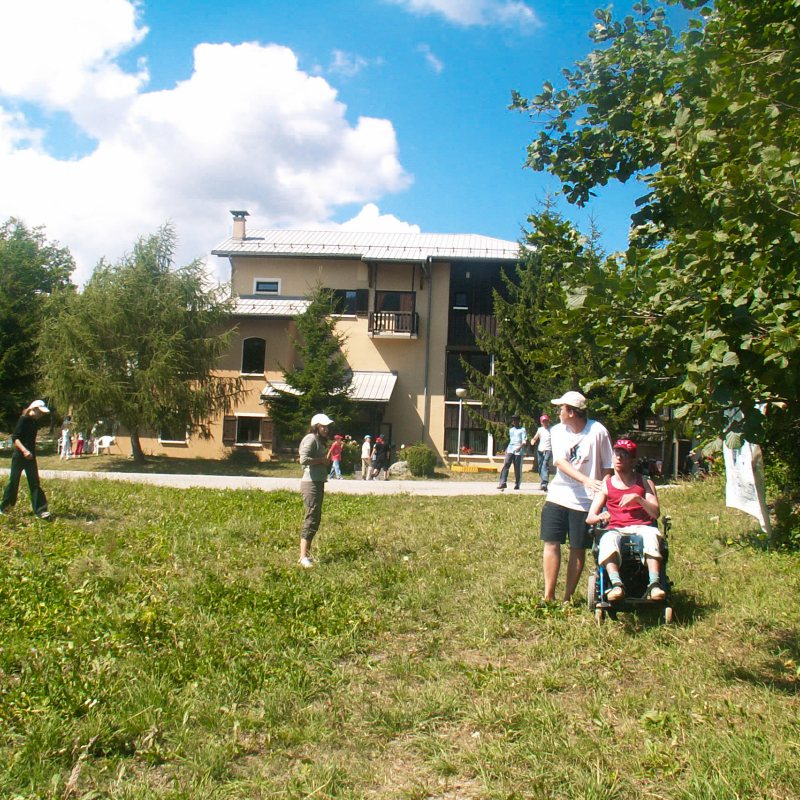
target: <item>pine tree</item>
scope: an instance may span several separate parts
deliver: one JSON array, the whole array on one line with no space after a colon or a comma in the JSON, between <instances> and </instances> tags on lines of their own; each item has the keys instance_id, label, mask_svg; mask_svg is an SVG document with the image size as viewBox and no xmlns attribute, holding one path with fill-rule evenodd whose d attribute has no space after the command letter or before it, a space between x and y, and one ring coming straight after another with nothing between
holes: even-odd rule
<instances>
[{"instance_id":1,"label":"pine tree","mask_svg":"<svg viewBox=\"0 0 800 800\"><path fill-rule=\"evenodd\" d=\"M278 396L270 400L270 414L281 438L288 443L296 444L308 430L311 417L318 413L324 413L331 417L341 429L353 418L355 407L350 395L352 375L344 352L345 336L336 331L332 293L317 285L309 296L310 303L306 311L294 318L299 337L290 337L295 348L297 366L283 368L284 378L291 390L276 389Z\"/></svg>"}]
</instances>

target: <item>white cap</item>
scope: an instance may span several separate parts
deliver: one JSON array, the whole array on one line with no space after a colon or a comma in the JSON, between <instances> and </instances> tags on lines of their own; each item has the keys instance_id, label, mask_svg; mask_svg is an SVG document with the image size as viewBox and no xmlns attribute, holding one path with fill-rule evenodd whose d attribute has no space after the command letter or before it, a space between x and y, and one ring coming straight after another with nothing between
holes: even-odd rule
<instances>
[{"instance_id":1,"label":"white cap","mask_svg":"<svg viewBox=\"0 0 800 800\"><path fill-rule=\"evenodd\" d=\"M371 439L371 435L368 434L363 437L366 439Z\"/></svg>"},{"instance_id":2,"label":"white cap","mask_svg":"<svg viewBox=\"0 0 800 800\"><path fill-rule=\"evenodd\" d=\"M311 420L311 426L318 425L328 426L333 424L333 420L329 418L325 413L321 413L313 416Z\"/></svg>"},{"instance_id":3,"label":"white cap","mask_svg":"<svg viewBox=\"0 0 800 800\"><path fill-rule=\"evenodd\" d=\"M587 404L587 400L580 392L574 391L568 391L560 398L551 400L551 403L558 406L565 404L577 409L584 409Z\"/></svg>"},{"instance_id":4,"label":"white cap","mask_svg":"<svg viewBox=\"0 0 800 800\"><path fill-rule=\"evenodd\" d=\"M35 400L30 404L29 409L38 408L44 413L50 413L50 410L42 400Z\"/></svg>"}]
</instances>

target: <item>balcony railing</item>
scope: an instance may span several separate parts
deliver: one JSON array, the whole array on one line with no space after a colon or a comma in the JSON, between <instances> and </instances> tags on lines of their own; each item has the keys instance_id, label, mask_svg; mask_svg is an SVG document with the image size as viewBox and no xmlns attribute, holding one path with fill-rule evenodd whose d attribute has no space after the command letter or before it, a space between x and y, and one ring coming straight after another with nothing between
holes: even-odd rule
<instances>
[{"instance_id":1,"label":"balcony railing","mask_svg":"<svg viewBox=\"0 0 800 800\"><path fill-rule=\"evenodd\" d=\"M418 322L419 318L417 312L404 312L383 311L369 313L368 332L371 337L383 337L418 338Z\"/></svg>"}]
</instances>

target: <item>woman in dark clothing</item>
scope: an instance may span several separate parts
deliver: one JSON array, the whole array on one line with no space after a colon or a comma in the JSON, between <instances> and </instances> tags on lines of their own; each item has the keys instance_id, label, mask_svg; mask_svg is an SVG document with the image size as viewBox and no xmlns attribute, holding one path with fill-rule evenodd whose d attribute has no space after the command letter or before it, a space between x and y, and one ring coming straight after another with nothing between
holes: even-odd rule
<instances>
[{"instance_id":1,"label":"woman in dark clothing","mask_svg":"<svg viewBox=\"0 0 800 800\"><path fill-rule=\"evenodd\" d=\"M385 440L383 436L379 436L377 440L373 451L374 467L374 471L372 477L374 480L382 471L385 473L384 480L389 480L388 471L390 464L389 462L391 451L390 445Z\"/></svg>"},{"instance_id":2,"label":"woman in dark clothing","mask_svg":"<svg viewBox=\"0 0 800 800\"><path fill-rule=\"evenodd\" d=\"M29 486L31 503L35 515L42 519L48 519L50 515L45 494L41 489L35 452L36 448L36 439L40 418L50 411L42 400L36 400L24 410L12 435L14 450L11 461L10 480L5 490L0 508L0 514L14 506L18 497L19 484L22 472L25 472Z\"/></svg>"}]
</instances>

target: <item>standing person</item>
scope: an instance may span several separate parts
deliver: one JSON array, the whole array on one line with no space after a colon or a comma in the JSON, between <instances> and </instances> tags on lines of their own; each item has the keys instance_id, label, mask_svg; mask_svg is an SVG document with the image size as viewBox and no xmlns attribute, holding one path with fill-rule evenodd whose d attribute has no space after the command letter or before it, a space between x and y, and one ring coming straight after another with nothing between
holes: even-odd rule
<instances>
[{"instance_id":1,"label":"standing person","mask_svg":"<svg viewBox=\"0 0 800 800\"><path fill-rule=\"evenodd\" d=\"M612 586L606 593L606 599L612 602L625 598L625 589L620 576L619 567L621 563L621 537L625 534L637 534L642 537L644 554L649 575L648 596L654 600L663 600L667 594L661 586L661 568L660 533L655 523L660 515L660 508L654 484L649 478L635 472L634 467L637 451L636 444L629 439L620 439L613 446L613 474L602 482L602 486L595 496L587 518L588 525L604 520L608 526L599 543L598 564L606 568Z\"/></svg>"},{"instance_id":2,"label":"standing person","mask_svg":"<svg viewBox=\"0 0 800 800\"><path fill-rule=\"evenodd\" d=\"M79 457L83 454L84 442L84 438L82 432L79 432L77 437L75 451L75 456Z\"/></svg>"},{"instance_id":3,"label":"standing person","mask_svg":"<svg viewBox=\"0 0 800 800\"><path fill-rule=\"evenodd\" d=\"M550 423L548 414L544 414L540 416L540 426L531 441L531 446L538 444L537 453L537 471L540 477L540 490L547 491L552 454L551 443Z\"/></svg>"},{"instance_id":4,"label":"standing person","mask_svg":"<svg viewBox=\"0 0 800 800\"><path fill-rule=\"evenodd\" d=\"M371 480L371 447L371 435L366 434L361 449L361 475L362 481Z\"/></svg>"},{"instance_id":5,"label":"standing person","mask_svg":"<svg viewBox=\"0 0 800 800\"><path fill-rule=\"evenodd\" d=\"M527 433L521 422L519 414L512 414L509 431L509 442L506 449L505 458L497 489L506 490L508 475L512 462L514 466L515 482L514 490L520 490L522 471L522 461L527 440Z\"/></svg>"},{"instance_id":6,"label":"standing person","mask_svg":"<svg viewBox=\"0 0 800 800\"><path fill-rule=\"evenodd\" d=\"M585 397L577 391L570 391L550 402L559 407L560 423L551 428L551 443L556 473L549 485L547 500L542 510L540 539L544 542L543 565L545 589L544 602L554 601L561 560L561 546L569 539L569 559L567 567L564 604L569 603L578 584L585 562L585 550L593 544L585 521L595 493L601 489L603 478L612 473L612 448L608 431L601 423L587 418Z\"/></svg>"},{"instance_id":7,"label":"standing person","mask_svg":"<svg viewBox=\"0 0 800 800\"><path fill-rule=\"evenodd\" d=\"M312 417L309 432L300 443L299 452L299 461L304 470L300 485L305 514L301 529L300 554L299 564L305 568L313 567L314 562L310 552L311 544L320 526L324 494L324 487L328 470L327 443L330 427L334 422L325 414L317 414Z\"/></svg>"},{"instance_id":8,"label":"standing person","mask_svg":"<svg viewBox=\"0 0 800 800\"><path fill-rule=\"evenodd\" d=\"M71 448L70 421L68 416L64 420L62 427L60 443L60 450L61 448L60 458L67 461L71 455Z\"/></svg>"},{"instance_id":9,"label":"standing person","mask_svg":"<svg viewBox=\"0 0 800 800\"><path fill-rule=\"evenodd\" d=\"M389 480L388 472L390 452L390 446L386 441L383 435L379 435L373 450L373 471L372 478L374 479L379 476L382 471L384 472L384 480Z\"/></svg>"},{"instance_id":10,"label":"standing person","mask_svg":"<svg viewBox=\"0 0 800 800\"><path fill-rule=\"evenodd\" d=\"M343 438L338 434L334 436L334 440L329 449L327 456L331 463L331 469L327 480L337 479L342 480L341 464L342 446Z\"/></svg>"},{"instance_id":11,"label":"standing person","mask_svg":"<svg viewBox=\"0 0 800 800\"><path fill-rule=\"evenodd\" d=\"M18 497L19 484L22 472L25 472L30 492L30 499L34 514L41 519L50 518L46 497L40 485L36 455L36 440L39 424L39 419L50 411L42 400L35 400L23 412L12 435L14 450L12 456L9 482L5 489L0 507L0 513L4 513L16 504Z\"/></svg>"}]
</instances>

